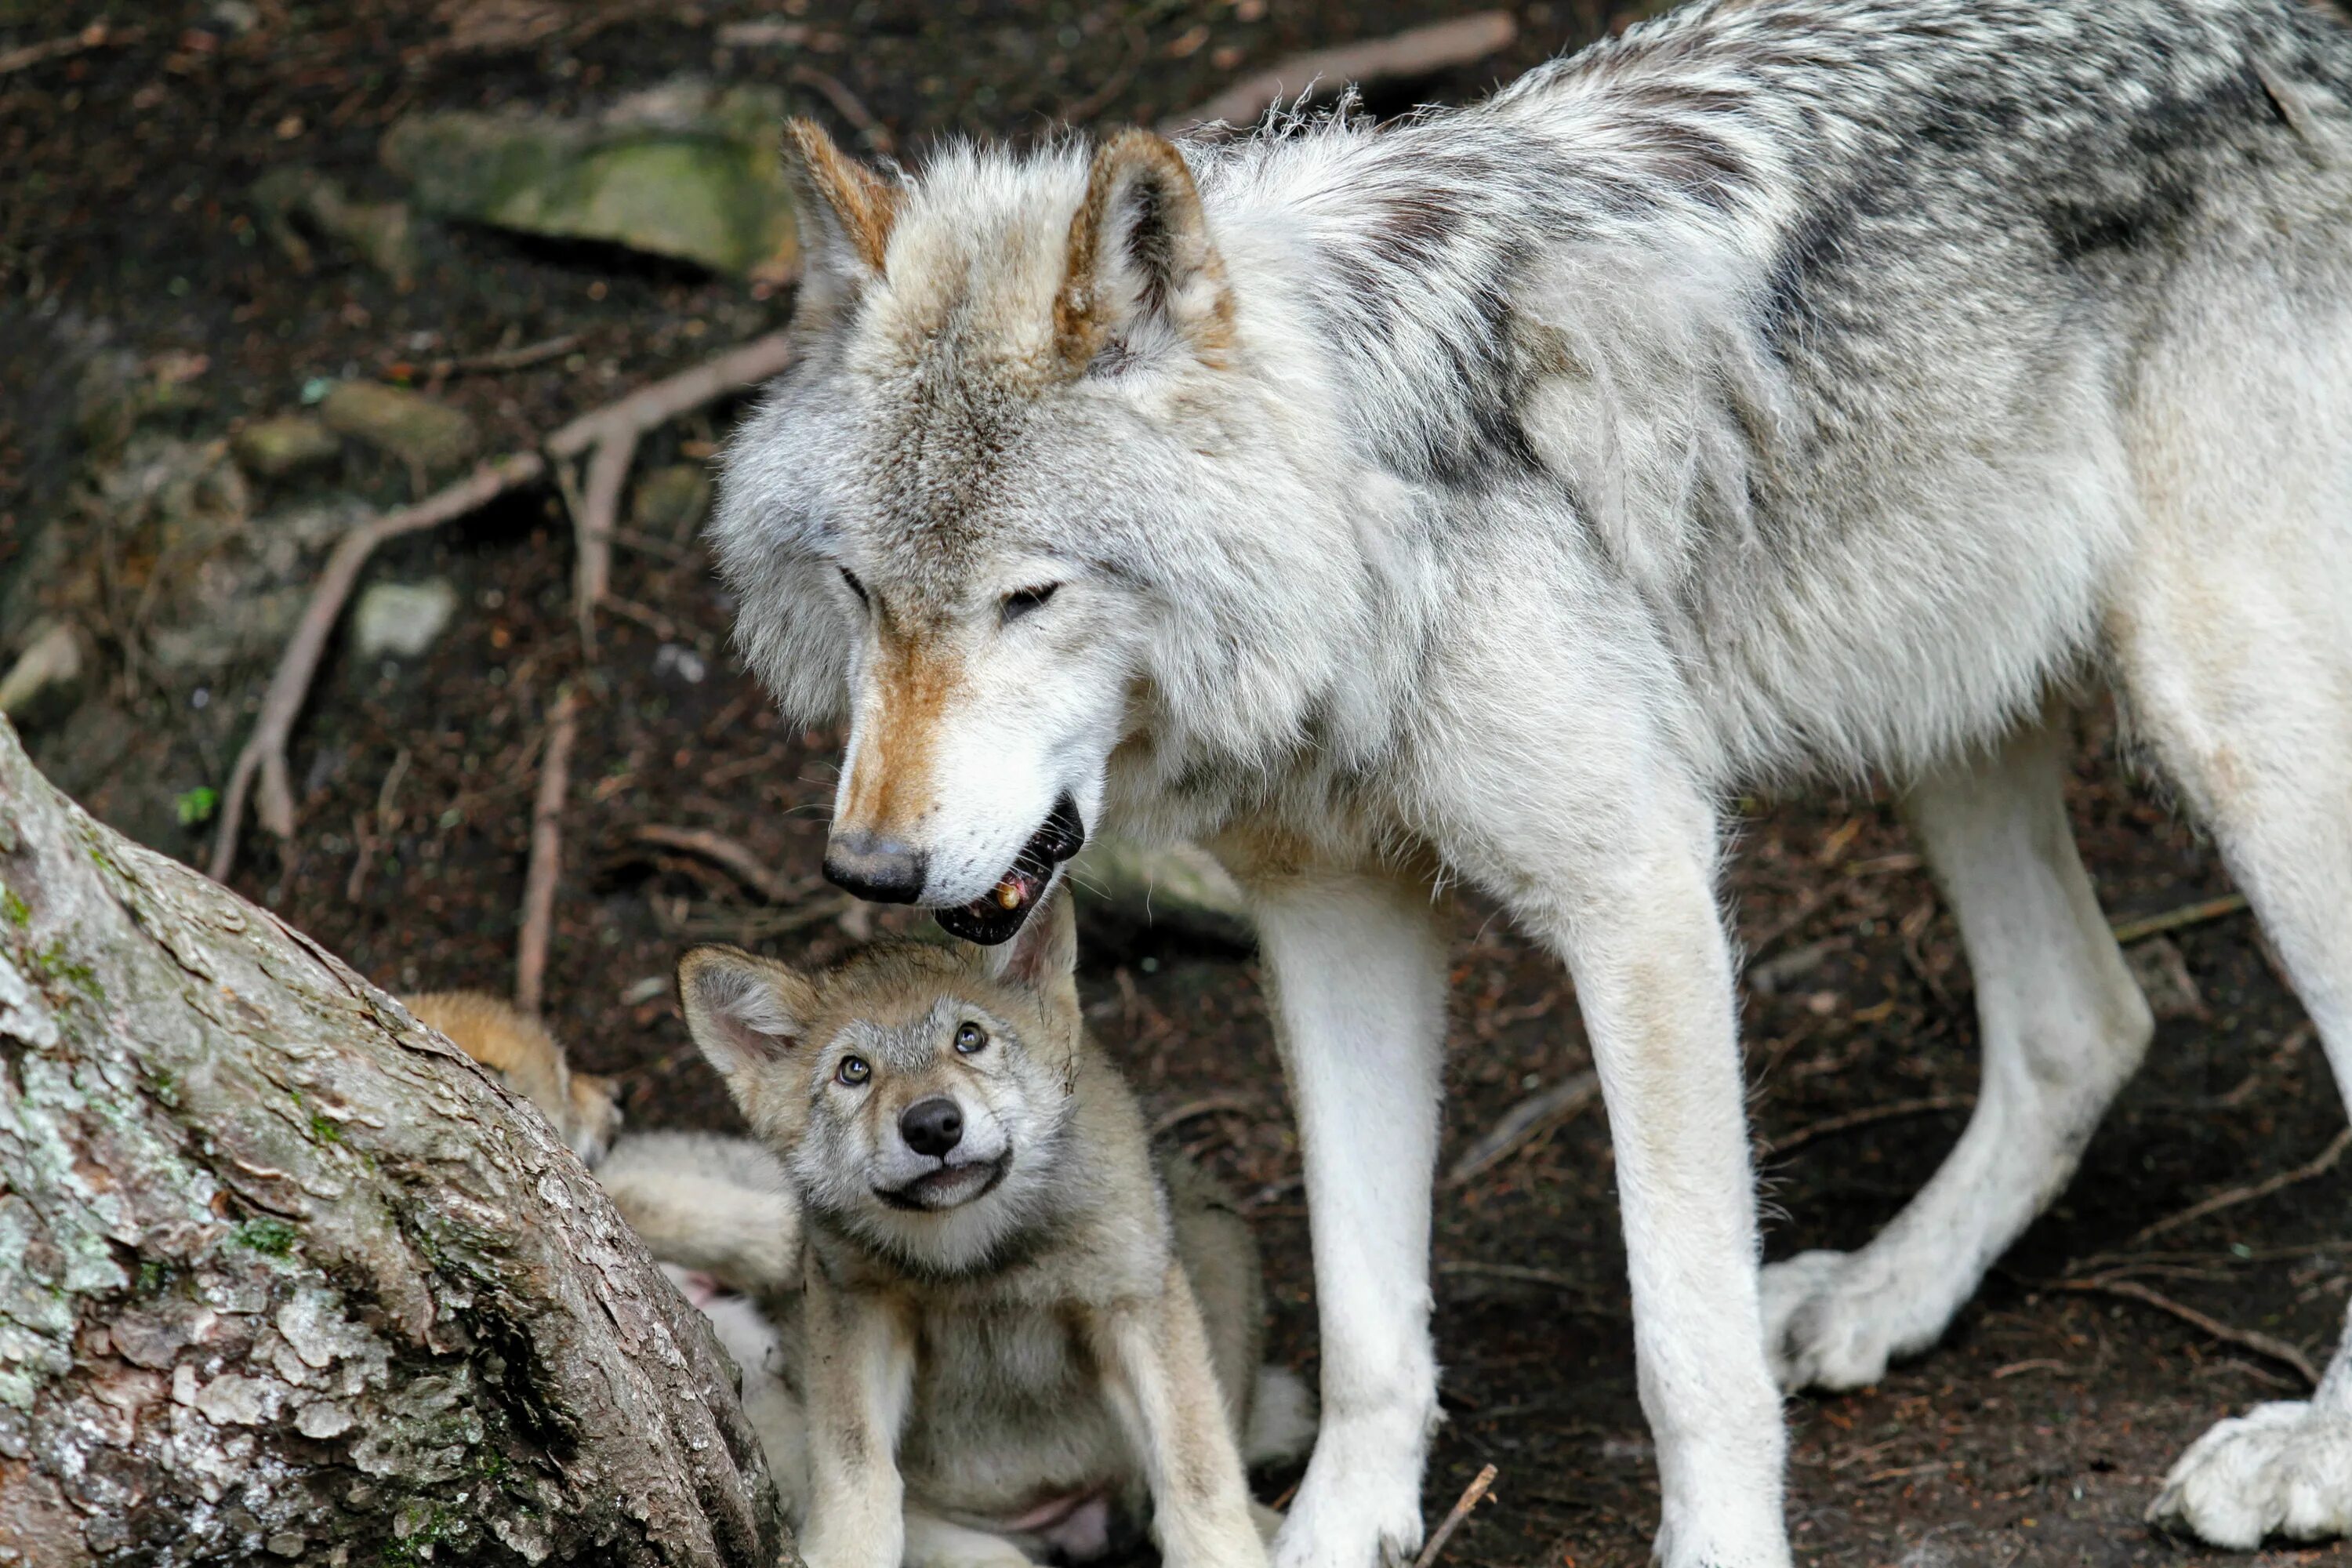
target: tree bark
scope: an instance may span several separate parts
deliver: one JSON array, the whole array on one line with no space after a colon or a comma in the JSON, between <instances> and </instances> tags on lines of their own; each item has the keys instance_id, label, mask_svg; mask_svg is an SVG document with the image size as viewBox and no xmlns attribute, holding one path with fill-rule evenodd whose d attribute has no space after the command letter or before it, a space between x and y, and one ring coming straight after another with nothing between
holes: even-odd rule
<instances>
[{"instance_id":1,"label":"tree bark","mask_svg":"<svg viewBox=\"0 0 2352 1568\"><path fill-rule=\"evenodd\" d=\"M551 1563L735 1568L795 1563L774 1487L709 1326L659 1276L594 1182L540 1120L383 993L267 911L95 823L42 780L0 721L0 1564Z\"/></svg>"}]
</instances>

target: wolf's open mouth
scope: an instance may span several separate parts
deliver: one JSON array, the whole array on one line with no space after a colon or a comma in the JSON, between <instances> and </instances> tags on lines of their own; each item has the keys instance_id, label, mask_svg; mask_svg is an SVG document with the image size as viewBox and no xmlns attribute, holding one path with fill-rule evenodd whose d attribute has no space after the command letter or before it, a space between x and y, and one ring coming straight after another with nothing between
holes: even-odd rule
<instances>
[{"instance_id":1,"label":"wolf's open mouth","mask_svg":"<svg viewBox=\"0 0 2352 1568\"><path fill-rule=\"evenodd\" d=\"M992 1160L942 1166L897 1188L877 1191L877 1195L894 1208L914 1211L940 1211L956 1207L982 1197L995 1188L1008 1172L1012 1158L1009 1152Z\"/></svg>"},{"instance_id":2,"label":"wolf's open mouth","mask_svg":"<svg viewBox=\"0 0 2352 1568\"><path fill-rule=\"evenodd\" d=\"M1058 866L1076 855L1086 841L1085 825L1072 797L1065 794L990 893L966 905L935 910L937 922L950 934L979 945L997 945L1016 934L1050 886Z\"/></svg>"}]
</instances>

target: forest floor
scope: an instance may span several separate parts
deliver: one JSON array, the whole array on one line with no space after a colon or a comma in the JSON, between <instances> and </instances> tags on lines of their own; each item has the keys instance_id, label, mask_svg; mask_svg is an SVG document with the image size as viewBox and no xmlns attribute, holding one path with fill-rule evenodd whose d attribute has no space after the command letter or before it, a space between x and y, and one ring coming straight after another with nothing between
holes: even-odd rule
<instances>
[{"instance_id":1,"label":"forest floor","mask_svg":"<svg viewBox=\"0 0 2352 1568\"><path fill-rule=\"evenodd\" d=\"M1033 136L1060 114L1146 123L1278 57L1447 15L1427 0L1181 0L1087 9L1081 0L787 0L807 35L793 52L720 47L719 28L768 14L746 0L352 0L336 5L0 1L0 54L111 20L107 39L0 74L0 575L57 556L46 527L78 529L73 553L112 548L78 507L85 459L67 410L81 362L106 346L180 368L182 431L205 437L298 405L305 384L567 335L576 346L539 366L454 378L443 391L507 451L575 412L782 321L790 297L599 247L544 245L467 226L434 231L411 289L333 255L299 272L258 231L253 182L289 161L332 172L363 195L398 195L375 153L384 126L415 108L574 107L685 72L782 86L856 146L834 101L793 81L795 61L842 84L912 159L947 132ZM787 729L728 649L731 606L690 536L625 542L593 660L572 626L572 536L551 495L530 491L383 552L373 579L446 578L462 608L424 657L362 661L337 645L293 744L299 829L285 843L252 828L233 880L388 987L510 986L536 763L550 701L566 682L584 698L547 991L550 1021L583 1067L619 1076L633 1127L725 1124L725 1098L684 1037L667 981L681 944L709 936L818 960L853 940L836 921L792 930L725 876L634 837L646 824L717 829L822 897L816 877L836 738ZM2000 1265L1941 1346L1859 1394L1792 1399L1791 1527L1805 1563L2032 1568L2190 1561L2352 1563L2344 1546L2233 1559L2151 1533L2139 1518L2171 1460L2216 1418L2301 1387L2293 1372L2139 1302L2064 1288L2070 1263L2130 1251L2139 1281L2217 1319L2327 1355L2352 1288L2352 1165L2137 1247L2137 1232L2210 1194L2305 1164L2343 1128L2343 1100L2246 915L2190 923L2139 954L2170 997L2154 1052L2099 1132L2071 1190ZM1769 1253L1860 1244L1919 1187L1953 1143L1975 1083L1975 1018L1956 931L1884 793L1747 801L1730 888L1748 951L1780 983L1745 999L1745 1037L1770 1197ZM1437 1198L1436 1315L1444 1408L1424 1502L1433 1519L1487 1462L1501 1479L1445 1562L1638 1568L1658 1518L1655 1468L1637 1403L1608 1131L1595 1108ZM1296 1153L1254 959L1156 928L1091 923L1083 983L1092 1025L1179 1141L1249 1196L1273 1281L1276 1355L1311 1373L1317 1343ZM188 675L101 640L110 674L70 721L36 738L43 766L104 817L200 862L208 827L178 820L194 792L220 785L268 670L266 658ZM1527 1095L1590 1066L1572 994L1557 964L1482 906L1456 910L1446 1161ZM2087 712L2070 804L2084 857L2117 921L2163 913L2230 892L2217 857L2118 754L2108 714ZM1623 5L1526 6L1514 50L1409 90L1458 100L1601 30ZM351 455L321 475L258 489L261 509L332 489L380 506L410 499L407 475ZM641 461L706 461L729 424L725 408L656 433Z\"/></svg>"}]
</instances>

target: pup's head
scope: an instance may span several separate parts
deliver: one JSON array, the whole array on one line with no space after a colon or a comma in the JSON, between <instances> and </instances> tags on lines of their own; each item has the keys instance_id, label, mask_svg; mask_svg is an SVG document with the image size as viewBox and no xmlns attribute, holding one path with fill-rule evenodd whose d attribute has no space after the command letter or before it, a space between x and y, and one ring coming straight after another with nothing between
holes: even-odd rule
<instances>
[{"instance_id":1,"label":"pup's head","mask_svg":"<svg viewBox=\"0 0 2352 1568\"><path fill-rule=\"evenodd\" d=\"M758 1133L778 1152L810 1212L915 1268L950 1273L982 1265L999 1245L1041 1216L1069 1123L1081 1026L1074 982L1075 936L1067 899L1058 899L1013 942L996 948L878 942L826 969L806 973L725 946L699 946L683 956L677 979L689 1031Z\"/></svg>"},{"instance_id":2,"label":"pup's head","mask_svg":"<svg viewBox=\"0 0 2352 1568\"><path fill-rule=\"evenodd\" d=\"M797 311L803 354L730 448L713 541L742 603L738 634L750 659L795 718L850 722L825 871L860 897L924 905L968 941L998 943L1017 931L1100 814L1112 751L1158 710L1185 707L1231 751L1265 750L1264 730L1293 729L1317 677L1264 600L1268 584L1309 599L1340 567L1305 512L1330 507L1329 489L1297 472L1297 415L1253 373L1234 297L1185 156L1143 131L1027 155L951 148L916 180L856 166L814 125L795 121L788 140L801 187L805 273Z\"/></svg>"}]
</instances>

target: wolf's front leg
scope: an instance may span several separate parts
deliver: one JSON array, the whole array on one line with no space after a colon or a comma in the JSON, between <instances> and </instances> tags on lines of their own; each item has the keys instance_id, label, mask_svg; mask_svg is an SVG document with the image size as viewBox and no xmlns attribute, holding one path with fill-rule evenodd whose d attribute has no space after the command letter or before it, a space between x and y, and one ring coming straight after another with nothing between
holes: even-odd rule
<instances>
[{"instance_id":1,"label":"wolf's front leg","mask_svg":"<svg viewBox=\"0 0 2352 1568\"><path fill-rule=\"evenodd\" d=\"M1694 805L1685 833L1644 832L1602 868L1582 867L1572 899L1527 895L1519 912L1555 942L1571 968L1608 1110L1628 1252L1642 1402L1655 1438L1663 1497L1657 1558L1667 1568L1781 1568L1791 1560L1781 1510L1785 1441L1779 1393L1767 1363L1759 1291L1759 1239L1729 953L1712 886L1712 859L1703 805Z\"/></svg>"},{"instance_id":2,"label":"wolf's front leg","mask_svg":"<svg viewBox=\"0 0 2352 1568\"><path fill-rule=\"evenodd\" d=\"M802 1548L810 1568L900 1568L904 1547L903 1488L894 1452L913 1381L912 1338L901 1315L870 1294L843 1289L812 1263L804 1275L803 1309L807 1350L807 1445L810 1493Z\"/></svg>"},{"instance_id":3,"label":"wolf's front leg","mask_svg":"<svg viewBox=\"0 0 2352 1568\"><path fill-rule=\"evenodd\" d=\"M1423 1539L1419 1499L1428 1436L1436 1417L1434 1360L1429 1332L1428 1250L1444 1031L1444 957L1426 888L1364 876L1312 876L1255 885L1254 901L1301 1141L1322 1342L1322 1426L1305 1478L1275 1545L1278 1568L1367 1568L1409 1562Z\"/></svg>"},{"instance_id":4,"label":"wolf's front leg","mask_svg":"<svg viewBox=\"0 0 2352 1568\"><path fill-rule=\"evenodd\" d=\"M1167 1568L1262 1568L1267 1559L1252 1513L1241 1457L1230 1428L1192 1290L1180 1263L1170 1261L1158 1300L1113 1308L1089 1324L1097 1356L1106 1371L1113 1401L1141 1455L1153 1500L1154 1528Z\"/></svg>"}]
</instances>

